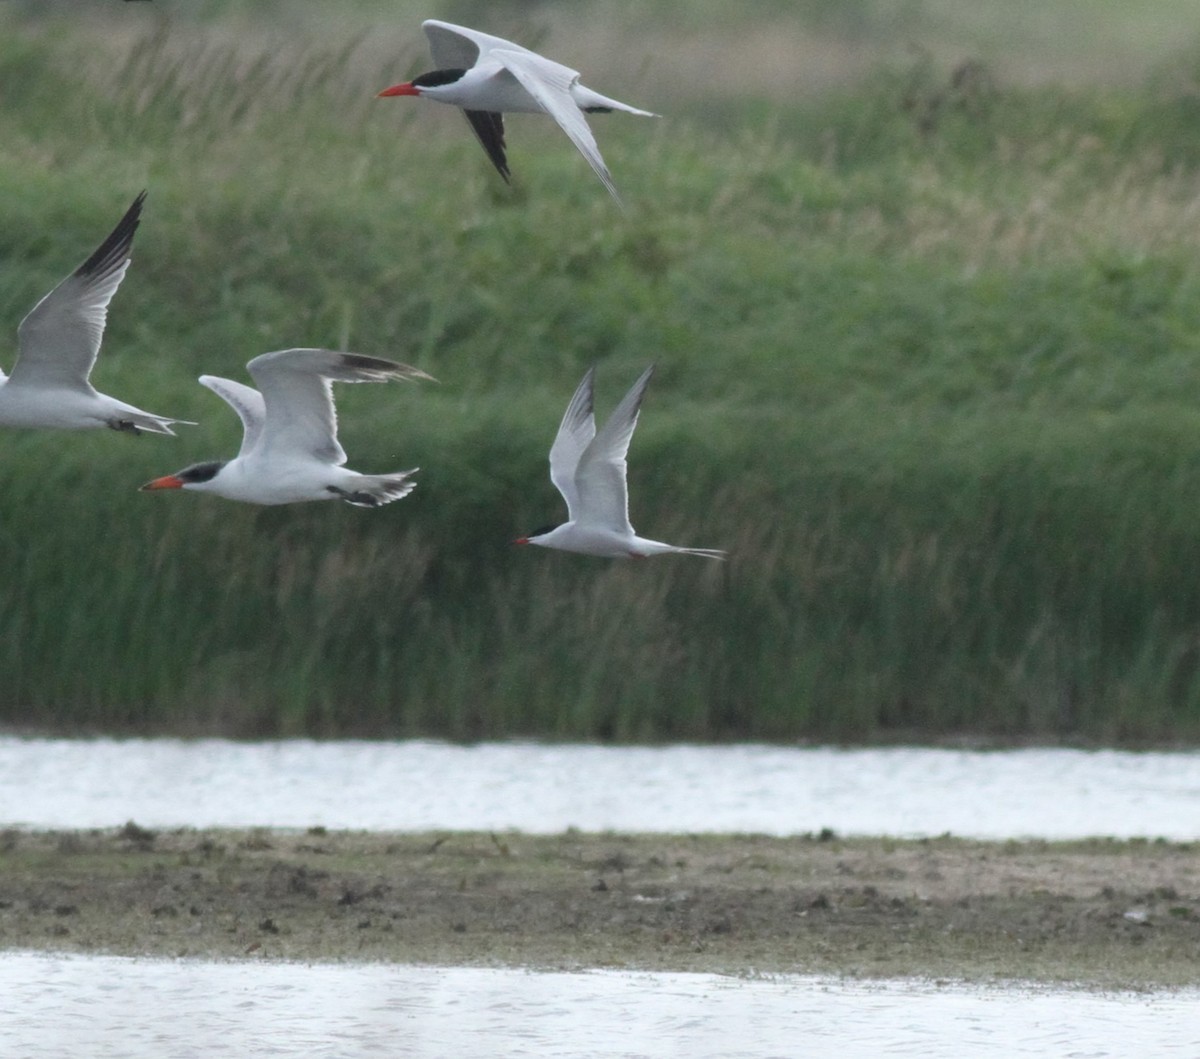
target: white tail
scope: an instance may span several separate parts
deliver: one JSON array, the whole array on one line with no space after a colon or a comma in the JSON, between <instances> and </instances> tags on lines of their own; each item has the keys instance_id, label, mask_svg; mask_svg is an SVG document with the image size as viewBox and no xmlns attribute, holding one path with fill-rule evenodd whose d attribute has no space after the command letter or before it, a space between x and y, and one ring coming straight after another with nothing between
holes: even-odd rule
<instances>
[{"instance_id":1,"label":"white tail","mask_svg":"<svg viewBox=\"0 0 1200 1059\"><path fill-rule=\"evenodd\" d=\"M639 109L605 96L579 83L575 83L571 88L571 95L578 106L585 111L596 110L615 110L640 116L657 117L654 113Z\"/></svg>"},{"instance_id":2,"label":"white tail","mask_svg":"<svg viewBox=\"0 0 1200 1059\"><path fill-rule=\"evenodd\" d=\"M136 434L147 433L175 436L171 426L175 424L196 425L190 422L158 416L137 410L123 409L115 413L108 421L108 425L114 430Z\"/></svg>"},{"instance_id":3,"label":"white tail","mask_svg":"<svg viewBox=\"0 0 1200 1059\"><path fill-rule=\"evenodd\" d=\"M715 549L687 548L680 547L675 549L675 551L682 554L695 555L713 559L720 561L724 561L727 553L723 550Z\"/></svg>"},{"instance_id":4,"label":"white tail","mask_svg":"<svg viewBox=\"0 0 1200 1059\"><path fill-rule=\"evenodd\" d=\"M355 506L377 507L405 497L415 489L417 483L409 478L420 468L414 468L407 471L384 475L361 475L353 482L356 488L352 490L332 489L344 501Z\"/></svg>"}]
</instances>

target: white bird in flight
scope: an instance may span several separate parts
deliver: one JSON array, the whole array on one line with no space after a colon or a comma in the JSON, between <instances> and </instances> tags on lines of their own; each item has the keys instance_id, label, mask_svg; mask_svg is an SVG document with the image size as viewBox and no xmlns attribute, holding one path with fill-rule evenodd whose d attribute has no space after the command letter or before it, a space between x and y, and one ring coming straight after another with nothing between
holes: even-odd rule
<instances>
[{"instance_id":1,"label":"white bird in flight","mask_svg":"<svg viewBox=\"0 0 1200 1059\"><path fill-rule=\"evenodd\" d=\"M198 380L232 406L243 422L244 436L238 456L230 461L205 461L146 483L141 490L182 489L213 493L231 500L270 505L338 498L355 506L376 507L404 497L416 487L410 477L418 468L382 475L365 475L343 468L347 456L338 441L331 382L382 382L394 379L432 379L421 370L385 359L321 349L298 348L268 353L255 357L246 365L259 390L229 379L205 375Z\"/></svg>"},{"instance_id":2,"label":"white bird in flight","mask_svg":"<svg viewBox=\"0 0 1200 1059\"><path fill-rule=\"evenodd\" d=\"M617 110L641 116L657 116L602 95L581 85L579 72L504 39L461 26L435 20L422 22L438 69L381 91L378 96L419 96L462 107L471 126L498 172L508 182L510 173L506 157L503 112L547 113L557 122L618 202L619 196L584 114Z\"/></svg>"},{"instance_id":3,"label":"white bird in flight","mask_svg":"<svg viewBox=\"0 0 1200 1059\"><path fill-rule=\"evenodd\" d=\"M595 426L593 391L595 367L588 370L569 403L550 452L550 478L567 503L568 521L560 526L543 528L516 540L515 544L528 544L610 558L643 558L655 554L677 553L724 559L723 550L680 547L636 536L629 519L626 456L637 421L642 397L653 373L653 365L641 375L598 433Z\"/></svg>"},{"instance_id":4,"label":"white bird in flight","mask_svg":"<svg viewBox=\"0 0 1200 1059\"><path fill-rule=\"evenodd\" d=\"M35 305L18 326L18 358L9 377L0 370L0 427L81 429L106 427L136 434L143 432L172 435L171 425L185 421L156 415L98 392L88 380L101 345L109 304L129 267L131 246L146 194L139 194L115 228L88 259Z\"/></svg>"}]
</instances>

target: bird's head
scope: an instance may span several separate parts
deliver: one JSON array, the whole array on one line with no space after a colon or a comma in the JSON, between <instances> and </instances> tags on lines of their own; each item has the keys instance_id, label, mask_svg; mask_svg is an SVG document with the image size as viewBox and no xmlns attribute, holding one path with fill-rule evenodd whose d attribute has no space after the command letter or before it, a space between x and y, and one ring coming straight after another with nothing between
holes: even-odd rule
<instances>
[{"instance_id":1,"label":"bird's head","mask_svg":"<svg viewBox=\"0 0 1200 1059\"><path fill-rule=\"evenodd\" d=\"M173 474L157 478L140 487L140 491L193 488L211 481L225 464L225 461L208 461L195 464Z\"/></svg>"},{"instance_id":2,"label":"bird's head","mask_svg":"<svg viewBox=\"0 0 1200 1059\"><path fill-rule=\"evenodd\" d=\"M465 69L452 68L432 71L422 74L411 81L394 85L378 93L377 97L430 95L436 98L438 89L455 83L466 73Z\"/></svg>"}]
</instances>

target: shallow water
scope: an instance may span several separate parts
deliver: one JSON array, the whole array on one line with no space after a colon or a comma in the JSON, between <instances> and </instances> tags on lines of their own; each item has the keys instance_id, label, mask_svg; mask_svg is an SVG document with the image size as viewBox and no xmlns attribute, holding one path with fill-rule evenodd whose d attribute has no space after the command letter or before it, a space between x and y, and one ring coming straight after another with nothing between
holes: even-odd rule
<instances>
[{"instance_id":1,"label":"shallow water","mask_svg":"<svg viewBox=\"0 0 1200 1059\"><path fill-rule=\"evenodd\" d=\"M1139 753L1045 749L981 752L915 748L857 749L728 746L610 747L508 743L461 746L425 741L236 743L218 740L73 740L0 737L0 827L107 827L133 819L145 826L313 826L381 830L487 829L553 833L567 829L795 834L830 828L841 834L916 836L947 833L985 838L1029 837L1140 836L1187 840L1200 837L1200 753Z\"/></svg>"},{"instance_id":2,"label":"shallow water","mask_svg":"<svg viewBox=\"0 0 1200 1059\"><path fill-rule=\"evenodd\" d=\"M766 1059L770 1057L919 1055L926 1059L999 1056L1188 1056L1200 1055L1200 992L1105 995L1069 990L964 987L923 982L860 983L810 977L740 979L708 975L600 972L554 973L472 968L203 962L0 953L0 1035L6 1055L35 1059L171 1056L419 1057L468 1059L500 1056L661 1057Z\"/></svg>"}]
</instances>

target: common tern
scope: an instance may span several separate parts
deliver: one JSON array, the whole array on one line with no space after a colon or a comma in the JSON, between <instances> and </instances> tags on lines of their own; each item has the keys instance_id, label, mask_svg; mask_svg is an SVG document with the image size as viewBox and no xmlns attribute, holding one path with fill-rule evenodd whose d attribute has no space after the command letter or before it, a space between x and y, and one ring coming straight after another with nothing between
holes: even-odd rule
<instances>
[{"instance_id":1,"label":"common tern","mask_svg":"<svg viewBox=\"0 0 1200 1059\"><path fill-rule=\"evenodd\" d=\"M229 379L205 375L198 380L232 406L243 422L244 435L240 451L233 460L202 462L146 483L141 490L182 489L213 493L231 500L264 505L335 499L357 506L376 507L406 496L416 485L409 478L418 468L384 475L365 475L343 468L347 456L339 443L331 382L382 382L394 379L432 379L421 370L385 359L321 349L300 348L261 354L246 365L259 390Z\"/></svg>"},{"instance_id":2,"label":"common tern","mask_svg":"<svg viewBox=\"0 0 1200 1059\"><path fill-rule=\"evenodd\" d=\"M636 536L629 519L626 456L637 421L642 398L654 370L653 364L641 375L598 433L594 415L594 367L588 370L567 407L549 456L551 480L566 501L569 521L555 527L546 527L516 540L515 544L528 544L609 558L643 558L655 554L677 553L724 559L723 550L680 547Z\"/></svg>"},{"instance_id":3,"label":"common tern","mask_svg":"<svg viewBox=\"0 0 1200 1059\"><path fill-rule=\"evenodd\" d=\"M185 421L156 415L98 392L88 380L101 345L109 304L130 265L130 250L146 193L139 194L115 228L88 259L36 304L18 326L18 358L9 377L0 370L0 427L79 429L106 427L136 434L144 432L172 435L171 425Z\"/></svg>"},{"instance_id":4,"label":"common tern","mask_svg":"<svg viewBox=\"0 0 1200 1059\"><path fill-rule=\"evenodd\" d=\"M508 182L511 173L507 164L503 112L547 113L557 122L619 203L619 196L584 114L617 110L640 116L655 117L652 113L611 99L581 85L579 72L502 38L442 21L428 20L422 22L437 69L383 90L378 96L418 96L461 107L476 135L500 175Z\"/></svg>"}]
</instances>

